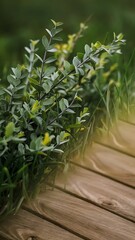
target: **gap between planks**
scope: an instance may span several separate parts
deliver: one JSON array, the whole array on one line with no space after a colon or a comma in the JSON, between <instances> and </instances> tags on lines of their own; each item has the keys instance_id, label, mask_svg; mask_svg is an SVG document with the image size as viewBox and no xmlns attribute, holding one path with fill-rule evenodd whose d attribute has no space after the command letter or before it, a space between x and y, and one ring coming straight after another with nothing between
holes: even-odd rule
<instances>
[{"instance_id":1,"label":"gap between planks","mask_svg":"<svg viewBox=\"0 0 135 240\"><path fill-rule=\"evenodd\" d=\"M40 214L44 217L63 225L65 227L83 236L88 239L101 240L105 240L110 239L110 235L112 240L134 240L135 232L135 224L110 212L100 208L92 204L75 197L56 189L52 190L54 191L49 191L49 190L45 193L41 193L36 200L26 204L27 210L32 211L36 214Z\"/></svg>"},{"instance_id":2,"label":"gap between planks","mask_svg":"<svg viewBox=\"0 0 135 240\"><path fill-rule=\"evenodd\" d=\"M135 158L129 156L112 149L96 143L93 143L91 148L86 150L85 154L83 158L74 158L73 162L83 167L91 170L115 180L124 184L132 188L135 188Z\"/></svg>"},{"instance_id":3,"label":"gap between planks","mask_svg":"<svg viewBox=\"0 0 135 240\"><path fill-rule=\"evenodd\" d=\"M57 176L56 180L55 187L59 189L82 199L102 208L103 208L124 218L133 222L135 222L135 191L131 188L100 175L91 171L85 169L80 166L76 166L72 164L69 172L67 175L63 174L62 173ZM123 195L124 192L124 197Z\"/></svg>"},{"instance_id":4,"label":"gap between planks","mask_svg":"<svg viewBox=\"0 0 135 240\"><path fill-rule=\"evenodd\" d=\"M134 240L135 232L135 225L129 221L134 221L134 206L133 202L134 194L133 190L135 182L134 180L135 174L131 174L132 168L135 169L134 165L128 169L131 176L127 176L125 181L124 171L121 172L120 164L119 167L119 174L116 170L116 162L113 161L113 172L111 175L108 167L102 158L98 158L95 160L101 160L100 164L104 162L104 166L109 172L102 170L96 172L100 174L88 171L83 168L87 168L93 171L95 171L94 167L91 167L90 162L92 159L88 151L89 156L85 156L86 166L82 163L81 173L76 171L76 180L74 185L72 185L72 176L68 184L68 192L65 193L56 189L52 192L47 192L44 194L40 194L37 200L31 202L32 204L25 205L24 208L29 211L25 216L28 214L48 223L52 225L50 231L52 234L52 228L56 227L60 230L73 235L64 235L68 238L61 238L58 235L58 239L73 239L78 240L83 239L90 240L109 240L111 235L111 240ZM93 183L87 184L83 180L86 171L89 176L89 180L93 178ZM125 154L118 152L122 149L114 144L113 147L119 156L124 156ZM107 140L107 147L102 146L106 153L107 148L111 148L110 146L113 142ZM96 187L96 192L93 188L97 186L96 179L98 177L100 184L103 180L102 186ZM132 143L124 153L130 154L129 149L134 151ZM129 134L124 148L126 150L127 144L132 138ZM124 203L122 203L122 188L123 190L123 195L126 191L126 199L123 198ZM131 157L127 156L130 165L132 165ZM81 181L79 180L80 174L82 175L82 171L84 171ZM126 136L127 127L122 135ZM117 157L118 163L122 164L121 160ZM100 189L103 194L96 195L99 191ZM11 238L7 240L18 240L18 238ZM118 133L117 142L121 139ZM123 185L128 183L131 188ZM58 186L61 190L62 188L59 182ZM119 194L114 193L116 188ZM112 185L115 185L113 191L112 190ZM114 183L110 178L115 179ZM72 196L69 194L73 194L77 197ZM9 222L12 226L13 221ZM96 162L95 166L99 168ZM106 178L102 176L105 173ZM120 181L121 183L117 183L116 181ZM93 194L89 194L91 190ZM65 217L61 219L61 215ZM132 129L130 126L130 133ZM97 143L98 147L101 145ZM127 161L125 161L126 165L127 165ZM105 180L107 184L106 187ZM107 196L109 190L109 195ZM133 196L131 198L132 192ZM42 240L46 238L41 238ZM120 172L121 176L119 177ZM5 231L7 231L6 227Z\"/></svg>"},{"instance_id":5,"label":"gap between planks","mask_svg":"<svg viewBox=\"0 0 135 240\"><path fill-rule=\"evenodd\" d=\"M64 229L59 227L52 223L42 218L36 215L38 214L33 214L27 211L21 209L15 216L11 216L3 222L0 225L0 240L54 240L52 239L58 240L62 239L63 240L72 240L70 239L77 240L81 240L84 238L81 238Z\"/></svg>"}]
</instances>

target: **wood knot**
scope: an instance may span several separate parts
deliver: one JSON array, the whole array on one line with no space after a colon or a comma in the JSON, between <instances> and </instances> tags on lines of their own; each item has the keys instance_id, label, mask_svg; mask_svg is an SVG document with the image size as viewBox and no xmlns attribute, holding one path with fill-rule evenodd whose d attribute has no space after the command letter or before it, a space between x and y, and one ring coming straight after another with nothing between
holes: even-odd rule
<instances>
[{"instance_id":1,"label":"wood knot","mask_svg":"<svg viewBox=\"0 0 135 240\"><path fill-rule=\"evenodd\" d=\"M118 207L118 202L116 200L112 199L110 199L100 198L100 204L105 207L109 208L114 209Z\"/></svg>"},{"instance_id":2,"label":"wood knot","mask_svg":"<svg viewBox=\"0 0 135 240\"><path fill-rule=\"evenodd\" d=\"M34 236L30 236L30 237L26 239L28 240L38 240L38 238Z\"/></svg>"}]
</instances>

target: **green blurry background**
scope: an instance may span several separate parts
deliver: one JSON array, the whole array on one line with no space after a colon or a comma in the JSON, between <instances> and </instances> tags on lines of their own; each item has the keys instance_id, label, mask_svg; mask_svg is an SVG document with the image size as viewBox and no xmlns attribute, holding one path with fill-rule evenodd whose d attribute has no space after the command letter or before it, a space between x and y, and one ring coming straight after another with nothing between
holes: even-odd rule
<instances>
[{"instance_id":1,"label":"green blurry background","mask_svg":"<svg viewBox=\"0 0 135 240\"><path fill-rule=\"evenodd\" d=\"M77 46L77 49L81 50L85 43L89 43L98 40L103 41L109 32L109 37L112 36L112 32L118 33L123 32L127 41L127 45L125 49L126 54L127 58L131 55L134 49L135 44L134 40L135 30L135 0L49 0L0 0L0 75L1 77L4 68L9 68L9 66L13 66L17 63L21 63L23 60L24 50L24 46L29 44L28 39L39 39L44 33L45 27L49 27L50 23L50 19L64 22L64 32L63 37L65 41L67 34L76 32L78 30L80 22L84 22L89 16L91 16L90 20L88 24L89 27L85 34L84 38L80 40Z\"/></svg>"}]
</instances>

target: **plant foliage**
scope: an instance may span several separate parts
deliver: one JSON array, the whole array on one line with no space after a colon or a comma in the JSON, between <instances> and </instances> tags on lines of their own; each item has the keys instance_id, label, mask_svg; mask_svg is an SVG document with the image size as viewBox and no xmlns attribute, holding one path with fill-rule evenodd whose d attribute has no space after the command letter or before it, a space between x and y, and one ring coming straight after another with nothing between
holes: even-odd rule
<instances>
[{"instance_id":1,"label":"plant foliage","mask_svg":"<svg viewBox=\"0 0 135 240\"><path fill-rule=\"evenodd\" d=\"M82 139L86 139L86 134L91 123L93 111L90 108L90 103L92 96L96 98L93 104L96 108L98 101L103 95L108 87L108 78L115 69L110 69L108 75L104 76L104 83L100 83L99 76L104 74L103 69L109 64L110 58L113 54L120 53L120 47L125 41L122 34L114 35L112 43L105 45L98 42L90 45L86 44L83 53L79 53L70 61L68 61L69 54L72 52L75 42L81 35L82 30L85 30L86 26L81 24L81 31L75 35L70 36L67 45L62 43L59 34L62 30L62 22L56 22L52 20L53 26L51 30L47 29L41 44L38 39L35 41L31 40L29 47L25 47L26 55L26 63L11 69L11 73L7 78L4 84L0 89L0 211L2 216L12 212L19 208L24 198L28 198L35 187L44 177L46 178L60 166L67 167L70 151L67 151L72 144L72 150L76 144L80 147L79 142L82 146ZM44 52L43 56L39 56L38 49L40 45ZM97 94L97 89L101 90Z\"/></svg>"}]
</instances>

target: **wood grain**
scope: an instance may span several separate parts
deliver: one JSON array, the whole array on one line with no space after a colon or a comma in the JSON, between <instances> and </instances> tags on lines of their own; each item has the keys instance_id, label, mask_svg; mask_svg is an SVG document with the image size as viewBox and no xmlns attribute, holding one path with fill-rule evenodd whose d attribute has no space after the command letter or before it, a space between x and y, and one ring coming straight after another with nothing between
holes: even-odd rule
<instances>
[{"instance_id":1,"label":"wood grain","mask_svg":"<svg viewBox=\"0 0 135 240\"><path fill-rule=\"evenodd\" d=\"M17 215L10 217L0 224L0 240L4 238L8 240L61 240L59 239L66 240L72 240L70 239L76 240L80 240L82 239L69 232L55 225L28 212L24 210L20 210L20 211Z\"/></svg>"},{"instance_id":2,"label":"wood grain","mask_svg":"<svg viewBox=\"0 0 135 240\"><path fill-rule=\"evenodd\" d=\"M53 220L54 221L59 223L71 230L76 232L83 236L87 239L96 240L110 240L108 239L115 240L134 240L135 234L135 224L120 217L105 210L79 199L72 196L61 191L55 189L54 191L48 191L39 195L37 200L31 202L26 206L28 207L36 212L40 213L41 215Z\"/></svg>"},{"instance_id":3,"label":"wood grain","mask_svg":"<svg viewBox=\"0 0 135 240\"><path fill-rule=\"evenodd\" d=\"M90 147L86 149L84 159L81 158L72 160L71 169L67 175L61 174L56 182L56 186L62 190L54 189L54 191L49 190L41 192L35 200L25 203L17 215L11 217L0 223L0 240L79 240L83 239L88 240L134 240L135 238L135 181L135 126L118 120L118 124L113 127L108 135L103 136L99 141L99 143L94 143ZM66 185L66 190L62 188Z\"/></svg>"},{"instance_id":4,"label":"wood grain","mask_svg":"<svg viewBox=\"0 0 135 240\"><path fill-rule=\"evenodd\" d=\"M113 148L121 151L130 155L135 156L135 125L130 124L122 121L118 121L110 131L109 134L105 134L105 135L98 139L95 139L102 143L108 146L113 147Z\"/></svg>"},{"instance_id":5,"label":"wood grain","mask_svg":"<svg viewBox=\"0 0 135 240\"><path fill-rule=\"evenodd\" d=\"M75 162L83 166L95 171L103 174L112 178L128 185L132 187L135 187L135 158L124 154L109 148L96 143L93 143L92 148L91 146L88 150L88 147L85 153L84 158L77 158L73 160Z\"/></svg>"},{"instance_id":6,"label":"wood grain","mask_svg":"<svg viewBox=\"0 0 135 240\"><path fill-rule=\"evenodd\" d=\"M56 182L56 186L71 193L75 194L80 197L82 197L86 200L94 203L124 217L135 222L135 192L134 190L130 188L105 177L77 166L76 166L72 164L70 167L70 171L66 175L61 173L57 176Z\"/></svg>"}]
</instances>

